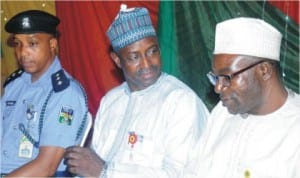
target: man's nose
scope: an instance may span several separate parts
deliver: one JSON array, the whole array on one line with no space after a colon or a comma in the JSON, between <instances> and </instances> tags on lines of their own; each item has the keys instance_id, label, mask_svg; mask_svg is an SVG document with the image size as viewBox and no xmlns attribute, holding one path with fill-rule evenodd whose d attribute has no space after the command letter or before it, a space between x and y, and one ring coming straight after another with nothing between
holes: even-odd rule
<instances>
[{"instance_id":1,"label":"man's nose","mask_svg":"<svg viewBox=\"0 0 300 178\"><path fill-rule=\"evenodd\" d=\"M140 66L143 68L148 68L149 66L149 59L145 56L141 59Z\"/></svg>"},{"instance_id":2,"label":"man's nose","mask_svg":"<svg viewBox=\"0 0 300 178\"><path fill-rule=\"evenodd\" d=\"M220 94L225 87L222 82L219 81L221 80L216 80L216 85L215 83L214 89L215 93Z\"/></svg>"}]
</instances>

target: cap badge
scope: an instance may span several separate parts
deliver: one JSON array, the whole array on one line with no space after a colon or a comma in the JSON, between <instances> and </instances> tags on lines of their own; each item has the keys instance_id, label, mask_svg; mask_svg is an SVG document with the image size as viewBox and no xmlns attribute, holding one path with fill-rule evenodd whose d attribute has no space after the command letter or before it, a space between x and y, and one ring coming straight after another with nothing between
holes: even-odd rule
<instances>
[{"instance_id":1,"label":"cap badge","mask_svg":"<svg viewBox=\"0 0 300 178\"><path fill-rule=\"evenodd\" d=\"M22 27L25 28L30 28L29 18L28 17L24 17L22 20Z\"/></svg>"}]
</instances>

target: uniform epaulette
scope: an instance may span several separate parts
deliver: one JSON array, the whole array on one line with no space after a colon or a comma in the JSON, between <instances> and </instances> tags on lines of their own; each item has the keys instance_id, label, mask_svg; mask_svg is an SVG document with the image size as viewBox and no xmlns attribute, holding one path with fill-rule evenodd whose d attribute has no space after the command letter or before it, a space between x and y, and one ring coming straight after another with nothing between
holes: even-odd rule
<instances>
[{"instance_id":1,"label":"uniform epaulette","mask_svg":"<svg viewBox=\"0 0 300 178\"><path fill-rule=\"evenodd\" d=\"M70 79L68 78L67 77L63 70L62 69L57 72L53 74L52 74L51 78L52 80L52 84L54 92L59 92L67 88L70 84Z\"/></svg>"},{"instance_id":2,"label":"uniform epaulette","mask_svg":"<svg viewBox=\"0 0 300 178\"><path fill-rule=\"evenodd\" d=\"M3 88L8 84L14 80L22 75L24 71L23 69L19 69L15 71L11 74L10 75L5 81L3 85Z\"/></svg>"}]
</instances>

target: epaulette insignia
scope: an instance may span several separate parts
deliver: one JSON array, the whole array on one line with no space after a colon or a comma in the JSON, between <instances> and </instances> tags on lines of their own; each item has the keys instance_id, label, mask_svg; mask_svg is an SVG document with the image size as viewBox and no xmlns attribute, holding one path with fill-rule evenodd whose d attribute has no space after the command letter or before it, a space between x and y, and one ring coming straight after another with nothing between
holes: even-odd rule
<instances>
[{"instance_id":1,"label":"epaulette insignia","mask_svg":"<svg viewBox=\"0 0 300 178\"><path fill-rule=\"evenodd\" d=\"M59 92L65 89L69 86L70 82L70 79L68 79L63 70L59 70L59 71L53 74L52 74L51 78L52 80L52 84L54 92Z\"/></svg>"},{"instance_id":2,"label":"epaulette insignia","mask_svg":"<svg viewBox=\"0 0 300 178\"><path fill-rule=\"evenodd\" d=\"M10 75L5 81L3 85L3 88L8 84L14 80L22 75L24 71L23 69L19 69L17 70Z\"/></svg>"}]
</instances>

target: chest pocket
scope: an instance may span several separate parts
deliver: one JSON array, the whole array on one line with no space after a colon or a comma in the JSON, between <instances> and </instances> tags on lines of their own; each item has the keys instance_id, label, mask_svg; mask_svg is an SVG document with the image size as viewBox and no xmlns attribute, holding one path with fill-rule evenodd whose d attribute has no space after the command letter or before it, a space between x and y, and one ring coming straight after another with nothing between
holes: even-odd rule
<instances>
[{"instance_id":1,"label":"chest pocket","mask_svg":"<svg viewBox=\"0 0 300 178\"><path fill-rule=\"evenodd\" d=\"M10 115L14 110L16 105L16 101L11 100L7 100L6 102L5 100L5 104L3 114L4 119L10 116Z\"/></svg>"}]
</instances>

